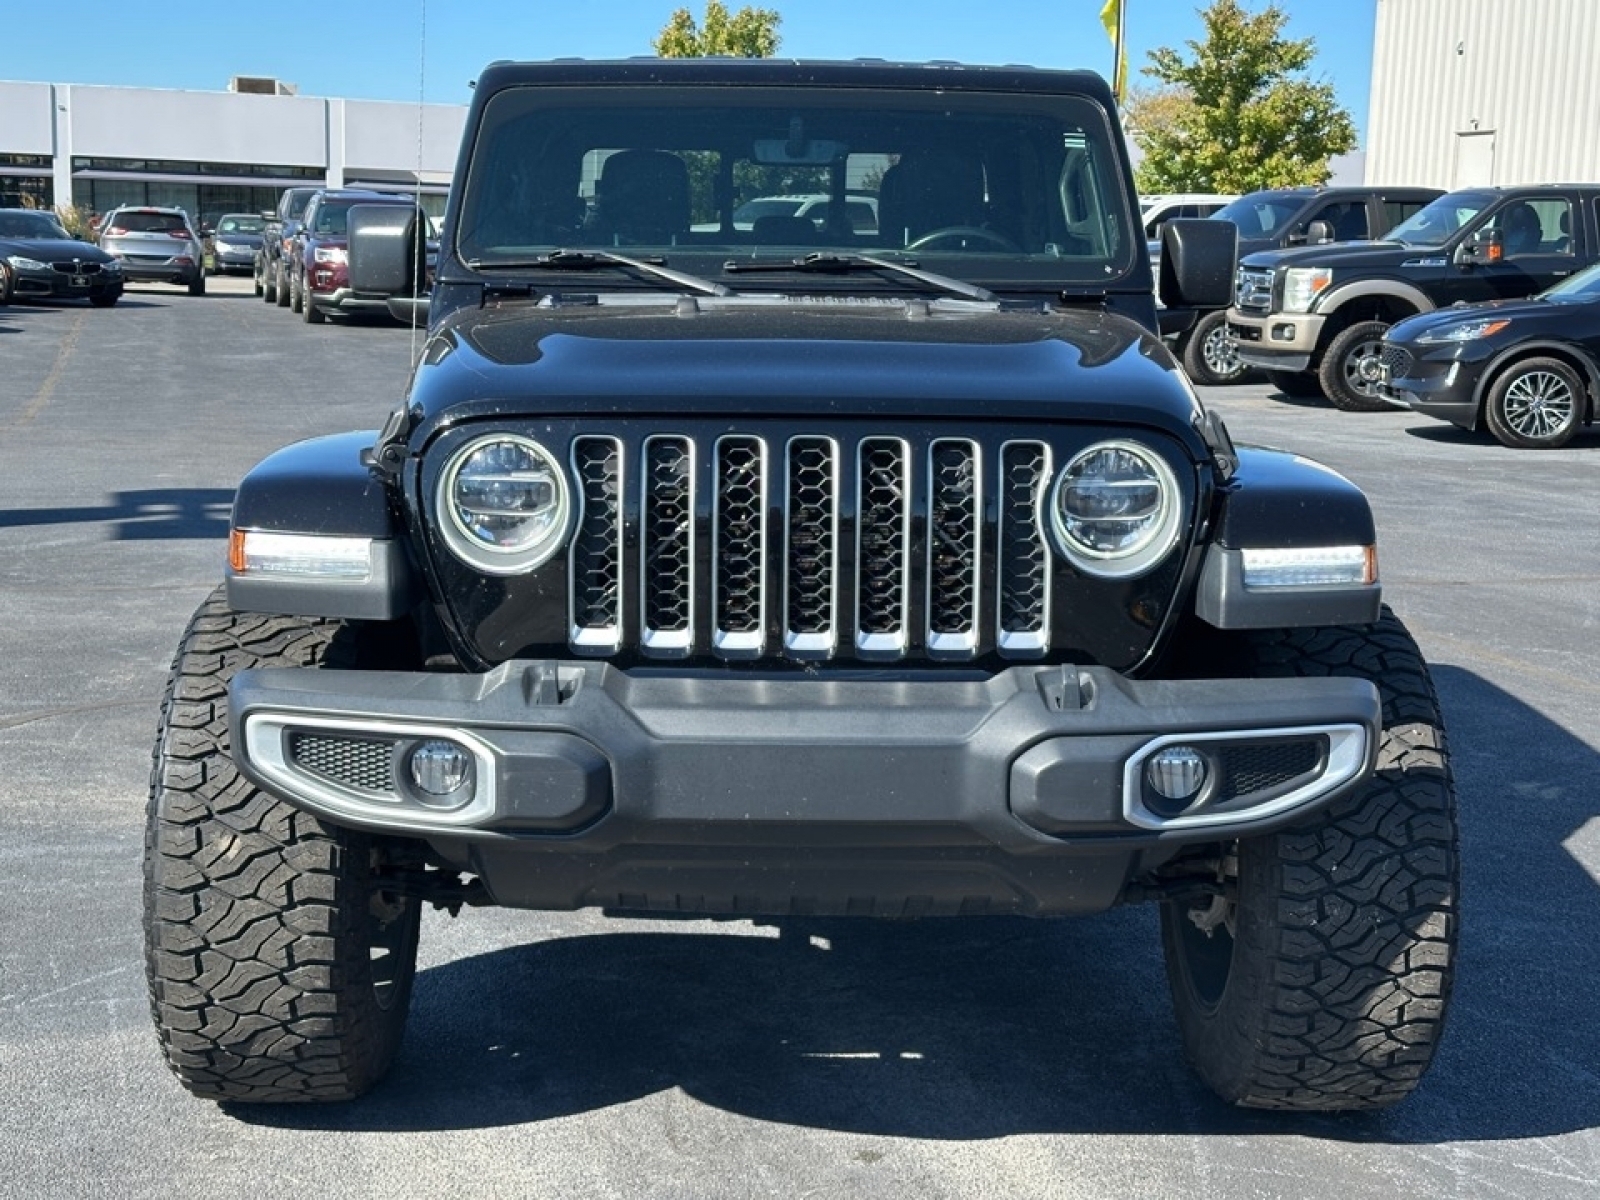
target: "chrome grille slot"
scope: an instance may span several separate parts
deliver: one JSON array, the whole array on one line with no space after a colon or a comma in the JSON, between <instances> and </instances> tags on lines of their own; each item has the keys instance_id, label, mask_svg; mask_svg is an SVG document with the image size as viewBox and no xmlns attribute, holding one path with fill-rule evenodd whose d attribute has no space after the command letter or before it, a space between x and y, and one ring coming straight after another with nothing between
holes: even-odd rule
<instances>
[{"instance_id":1,"label":"chrome grille slot","mask_svg":"<svg viewBox=\"0 0 1600 1200\"><path fill-rule=\"evenodd\" d=\"M396 789L393 765L395 742L391 740L335 736L294 731L287 734L287 758L295 767L350 789L377 794L393 794Z\"/></svg>"},{"instance_id":2,"label":"chrome grille slot","mask_svg":"<svg viewBox=\"0 0 1600 1200\"><path fill-rule=\"evenodd\" d=\"M863 658L899 658L905 653L909 636L909 573L911 526L909 447L902 439L868 438L859 443L857 455L856 598L856 651Z\"/></svg>"},{"instance_id":3,"label":"chrome grille slot","mask_svg":"<svg viewBox=\"0 0 1600 1200\"><path fill-rule=\"evenodd\" d=\"M1039 520L1039 508L1052 475L1050 447L1040 442L1018 441L1005 443L1001 449L999 514L997 646L1003 655L1026 656L1043 654L1049 648L1051 557Z\"/></svg>"},{"instance_id":4,"label":"chrome grille slot","mask_svg":"<svg viewBox=\"0 0 1600 1200\"><path fill-rule=\"evenodd\" d=\"M656 436L645 439L643 454L643 507L640 530L641 648L645 654L664 657L685 657L693 650L694 542L694 444L683 436Z\"/></svg>"},{"instance_id":5,"label":"chrome grille slot","mask_svg":"<svg viewBox=\"0 0 1600 1200\"><path fill-rule=\"evenodd\" d=\"M787 448L785 480L784 649L791 658L829 658L835 650L837 618L839 488L838 447L832 439L816 435L791 438Z\"/></svg>"},{"instance_id":6,"label":"chrome grille slot","mask_svg":"<svg viewBox=\"0 0 1600 1200\"><path fill-rule=\"evenodd\" d=\"M929 451L927 598L927 643L929 655L936 658L969 657L977 651L981 542L982 497L981 460L975 443L964 439L945 439L932 442Z\"/></svg>"},{"instance_id":7,"label":"chrome grille slot","mask_svg":"<svg viewBox=\"0 0 1600 1200\"><path fill-rule=\"evenodd\" d=\"M622 583L623 527L621 506L622 448L617 438L584 436L573 441L572 460L580 511L570 555L570 644L581 653L608 654L620 648L622 637Z\"/></svg>"},{"instance_id":8,"label":"chrome grille slot","mask_svg":"<svg viewBox=\"0 0 1600 1200\"><path fill-rule=\"evenodd\" d=\"M1264 314L1271 311L1273 272L1242 268L1236 273L1236 303L1240 309Z\"/></svg>"},{"instance_id":9,"label":"chrome grille slot","mask_svg":"<svg viewBox=\"0 0 1600 1200\"><path fill-rule=\"evenodd\" d=\"M765 441L750 435L731 435L720 438L716 445L716 487L713 512L713 579L714 607L713 650L723 657L759 657L765 649L767 464Z\"/></svg>"}]
</instances>

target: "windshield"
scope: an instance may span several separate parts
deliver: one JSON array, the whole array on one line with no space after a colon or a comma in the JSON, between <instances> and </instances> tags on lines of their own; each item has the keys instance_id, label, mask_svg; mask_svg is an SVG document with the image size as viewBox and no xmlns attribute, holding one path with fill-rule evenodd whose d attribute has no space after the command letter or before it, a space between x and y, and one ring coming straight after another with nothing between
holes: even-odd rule
<instances>
[{"instance_id":1,"label":"windshield","mask_svg":"<svg viewBox=\"0 0 1600 1200\"><path fill-rule=\"evenodd\" d=\"M1124 197L1121 160L1113 149L1104 112L1081 98L950 93L762 88L719 89L658 87L557 94L548 89L509 89L493 97L486 108L461 203L456 247L463 262L512 263L560 249L592 248L665 259L676 269L716 277L727 261L815 253L903 256L929 270L969 279L1060 284L1076 279L1103 288L1107 277L1133 268L1138 243ZM850 276L850 286L885 286L882 278Z\"/></svg>"},{"instance_id":2,"label":"windshield","mask_svg":"<svg viewBox=\"0 0 1600 1200\"><path fill-rule=\"evenodd\" d=\"M105 232L115 235L129 233L188 234L186 219L180 214L156 212L125 211L113 214Z\"/></svg>"},{"instance_id":3,"label":"windshield","mask_svg":"<svg viewBox=\"0 0 1600 1200\"><path fill-rule=\"evenodd\" d=\"M216 228L218 233L237 233L250 234L261 233L266 225L262 218L253 216L229 216L222 217Z\"/></svg>"},{"instance_id":4,"label":"windshield","mask_svg":"<svg viewBox=\"0 0 1600 1200\"><path fill-rule=\"evenodd\" d=\"M1242 238L1263 238L1273 236L1289 222L1305 205L1306 195L1254 193L1242 197L1226 205L1211 215L1211 219L1229 220L1236 225Z\"/></svg>"},{"instance_id":5,"label":"windshield","mask_svg":"<svg viewBox=\"0 0 1600 1200\"><path fill-rule=\"evenodd\" d=\"M1600 262L1578 272L1540 293L1541 298L1600 297Z\"/></svg>"},{"instance_id":6,"label":"windshield","mask_svg":"<svg viewBox=\"0 0 1600 1200\"><path fill-rule=\"evenodd\" d=\"M1474 191L1462 191L1448 194L1433 201L1387 233L1384 240L1400 242L1412 246L1442 246L1490 204L1494 198L1492 194Z\"/></svg>"},{"instance_id":7,"label":"windshield","mask_svg":"<svg viewBox=\"0 0 1600 1200\"><path fill-rule=\"evenodd\" d=\"M0 237L34 240L66 240L70 237L53 216L42 212L23 212L0 212Z\"/></svg>"}]
</instances>

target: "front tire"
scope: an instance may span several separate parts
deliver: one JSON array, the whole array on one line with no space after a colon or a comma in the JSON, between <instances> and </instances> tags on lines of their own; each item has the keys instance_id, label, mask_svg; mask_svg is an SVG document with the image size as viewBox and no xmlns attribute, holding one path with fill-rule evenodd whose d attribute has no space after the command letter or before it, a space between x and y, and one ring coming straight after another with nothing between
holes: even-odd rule
<instances>
[{"instance_id":1,"label":"front tire","mask_svg":"<svg viewBox=\"0 0 1600 1200\"><path fill-rule=\"evenodd\" d=\"M277 304L277 271L270 261L263 266L261 296L265 303L272 305Z\"/></svg>"},{"instance_id":2,"label":"front tire","mask_svg":"<svg viewBox=\"0 0 1600 1200\"><path fill-rule=\"evenodd\" d=\"M277 307L286 307L290 304L291 298L290 272L284 263L280 260L275 269L274 276L274 288Z\"/></svg>"},{"instance_id":3,"label":"front tire","mask_svg":"<svg viewBox=\"0 0 1600 1200\"><path fill-rule=\"evenodd\" d=\"M1379 389L1380 344L1390 324L1376 319L1356 323L1339 332L1330 343L1320 365L1318 376L1324 395L1338 408L1344 411L1380 411L1393 407Z\"/></svg>"},{"instance_id":4,"label":"front tire","mask_svg":"<svg viewBox=\"0 0 1600 1200\"><path fill-rule=\"evenodd\" d=\"M206 277L203 272L188 283L188 294L191 296L203 296L206 292Z\"/></svg>"},{"instance_id":5,"label":"front tire","mask_svg":"<svg viewBox=\"0 0 1600 1200\"><path fill-rule=\"evenodd\" d=\"M399 1046L414 976L419 919L419 902L376 887L374 872L385 843L377 838L332 826L257 789L236 770L229 748L228 681L240 669L261 666L349 667L355 663L354 631L338 622L234 613L219 589L195 612L170 673L154 757L145 846L146 964L153 1018L169 1065L190 1092L207 1099L246 1102L339 1101L363 1094L386 1073Z\"/></svg>"},{"instance_id":6,"label":"front tire","mask_svg":"<svg viewBox=\"0 0 1600 1200\"><path fill-rule=\"evenodd\" d=\"M1249 370L1239 359L1233 343L1227 336L1226 310L1219 310L1202 315L1185 339L1182 351L1182 361L1187 373L1194 382L1214 386L1228 385L1239 380Z\"/></svg>"},{"instance_id":7,"label":"front tire","mask_svg":"<svg viewBox=\"0 0 1600 1200\"><path fill-rule=\"evenodd\" d=\"M291 276L289 307L292 313L301 314L304 303L304 280L303 273L297 272Z\"/></svg>"},{"instance_id":8,"label":"front tire","mask_svg":"<svg viewBox=\"0 0 1600 1200\"><path fill-rule=\"evenodd\" d=\"M1443 1028L1456 963L1458 868L1454 795L1437 701L1421 654L1402 624L1387 609L1377 625L1249 635L1241 648L1255 674L1270 676L1352 676L1372 679L1382 693L1383 721L1375 773L1361 789L1287 830L1214 848L1222 896L1212 902L1172 901L1162 906L1162 935L1171 992L1186 1052L1201 1077L1221 1098L1245 1107L1308 1111L1376 1109L1397 1103L1415 1088L1431 1062Z\"/></svg>"},{"instance_id":9,"label":"front tire","mask_svg":"<svg viewBox=\"0 0 1600 1200\"><path fill-rule=\"evenodd\" d=\"M1564 361L1549 356L1521 360L1505 370L1496 380L1485 402L1485 423L1494 437L1509 448L1552 449L1566 445L1584 422L1588 407L1588 393L1580 374Z\"/></svg>"}]
</instances>

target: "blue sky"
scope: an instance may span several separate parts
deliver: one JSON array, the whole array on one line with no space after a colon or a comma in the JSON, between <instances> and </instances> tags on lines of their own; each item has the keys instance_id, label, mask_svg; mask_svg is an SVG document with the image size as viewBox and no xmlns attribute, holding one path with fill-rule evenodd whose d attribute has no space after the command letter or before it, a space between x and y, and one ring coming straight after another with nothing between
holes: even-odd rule
<instances>
[{"instance_id":1,"label":"blue sky","mask_svg":"<svg viewBox=\"0 0 1600 1200\"><path fill-rule=\"evenodd\" d=\"M466 103L469 81L493 59L608 58L650 53L650 41L679 4L669 0L353 0L246 4L165 0L147 6L122 0L81 0L67 7L31 0L0 0L0 79L223 91L232 75L269 75L297 83L302 94L410 102L422 94L429 103ZM1111 49L1097 16L1104 0L757 0L782 14L782 54L802 58L876 57L916 61L935 59L1111 70ZM1366 129L1375 0L1278 0L1290 17L1288 35L1317 39L1315 74L1333 83L1340 101ZM1177 47L1200 35L1199 0L1127 0L1129 60L1135 83L1148 51L1162 45ZM1244 0L1253 11L1265 7L1265 0ZM699 17L704 0L686 5Z\"/></svg>"}]
</instances>

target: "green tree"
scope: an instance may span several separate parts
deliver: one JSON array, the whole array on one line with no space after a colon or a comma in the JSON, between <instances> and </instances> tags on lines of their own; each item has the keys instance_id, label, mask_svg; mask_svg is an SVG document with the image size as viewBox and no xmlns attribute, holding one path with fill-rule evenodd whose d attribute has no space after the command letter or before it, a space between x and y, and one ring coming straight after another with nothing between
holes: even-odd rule
<instances>
[{"instance_id":1,"label":"green tree","mask_svg":"<svg viewBox=\"0 0 1600 1200\"><path fill-rule=\"evenodd\" d=\"M687 8L677 9L651 44L657 55L666 58L725 56L765 58L776 54L781 40L778 31L782 16L773 10L744 6L732 15L720 0L708 0L702 22L698 23Z\"/></svg>"},{"instance_id":2,"label":"green tree","mask_svg":"<svg viewBox=\"0 0 1600 1200\"><path fill-rule=\"evenodd\" d=\"M1356 130L1349 112L1337 103L1333 85L1306 75L1315 57L1315 39L1286 39L1287 14L1274 3L1253 15L1237 0L1213 0L1200 14L1206 34L1202 40L1188 42L1190 57L1165 46L1153 51L1143 72L1161 86L1137 92L1127 104L1126 119L1131 135L1144 154L1136 178L1143 192L1208 191L1241 193L1265 187L1319 184L1328 180L1330 159L1356 147Z\"/></svg>"}]
</instances>

